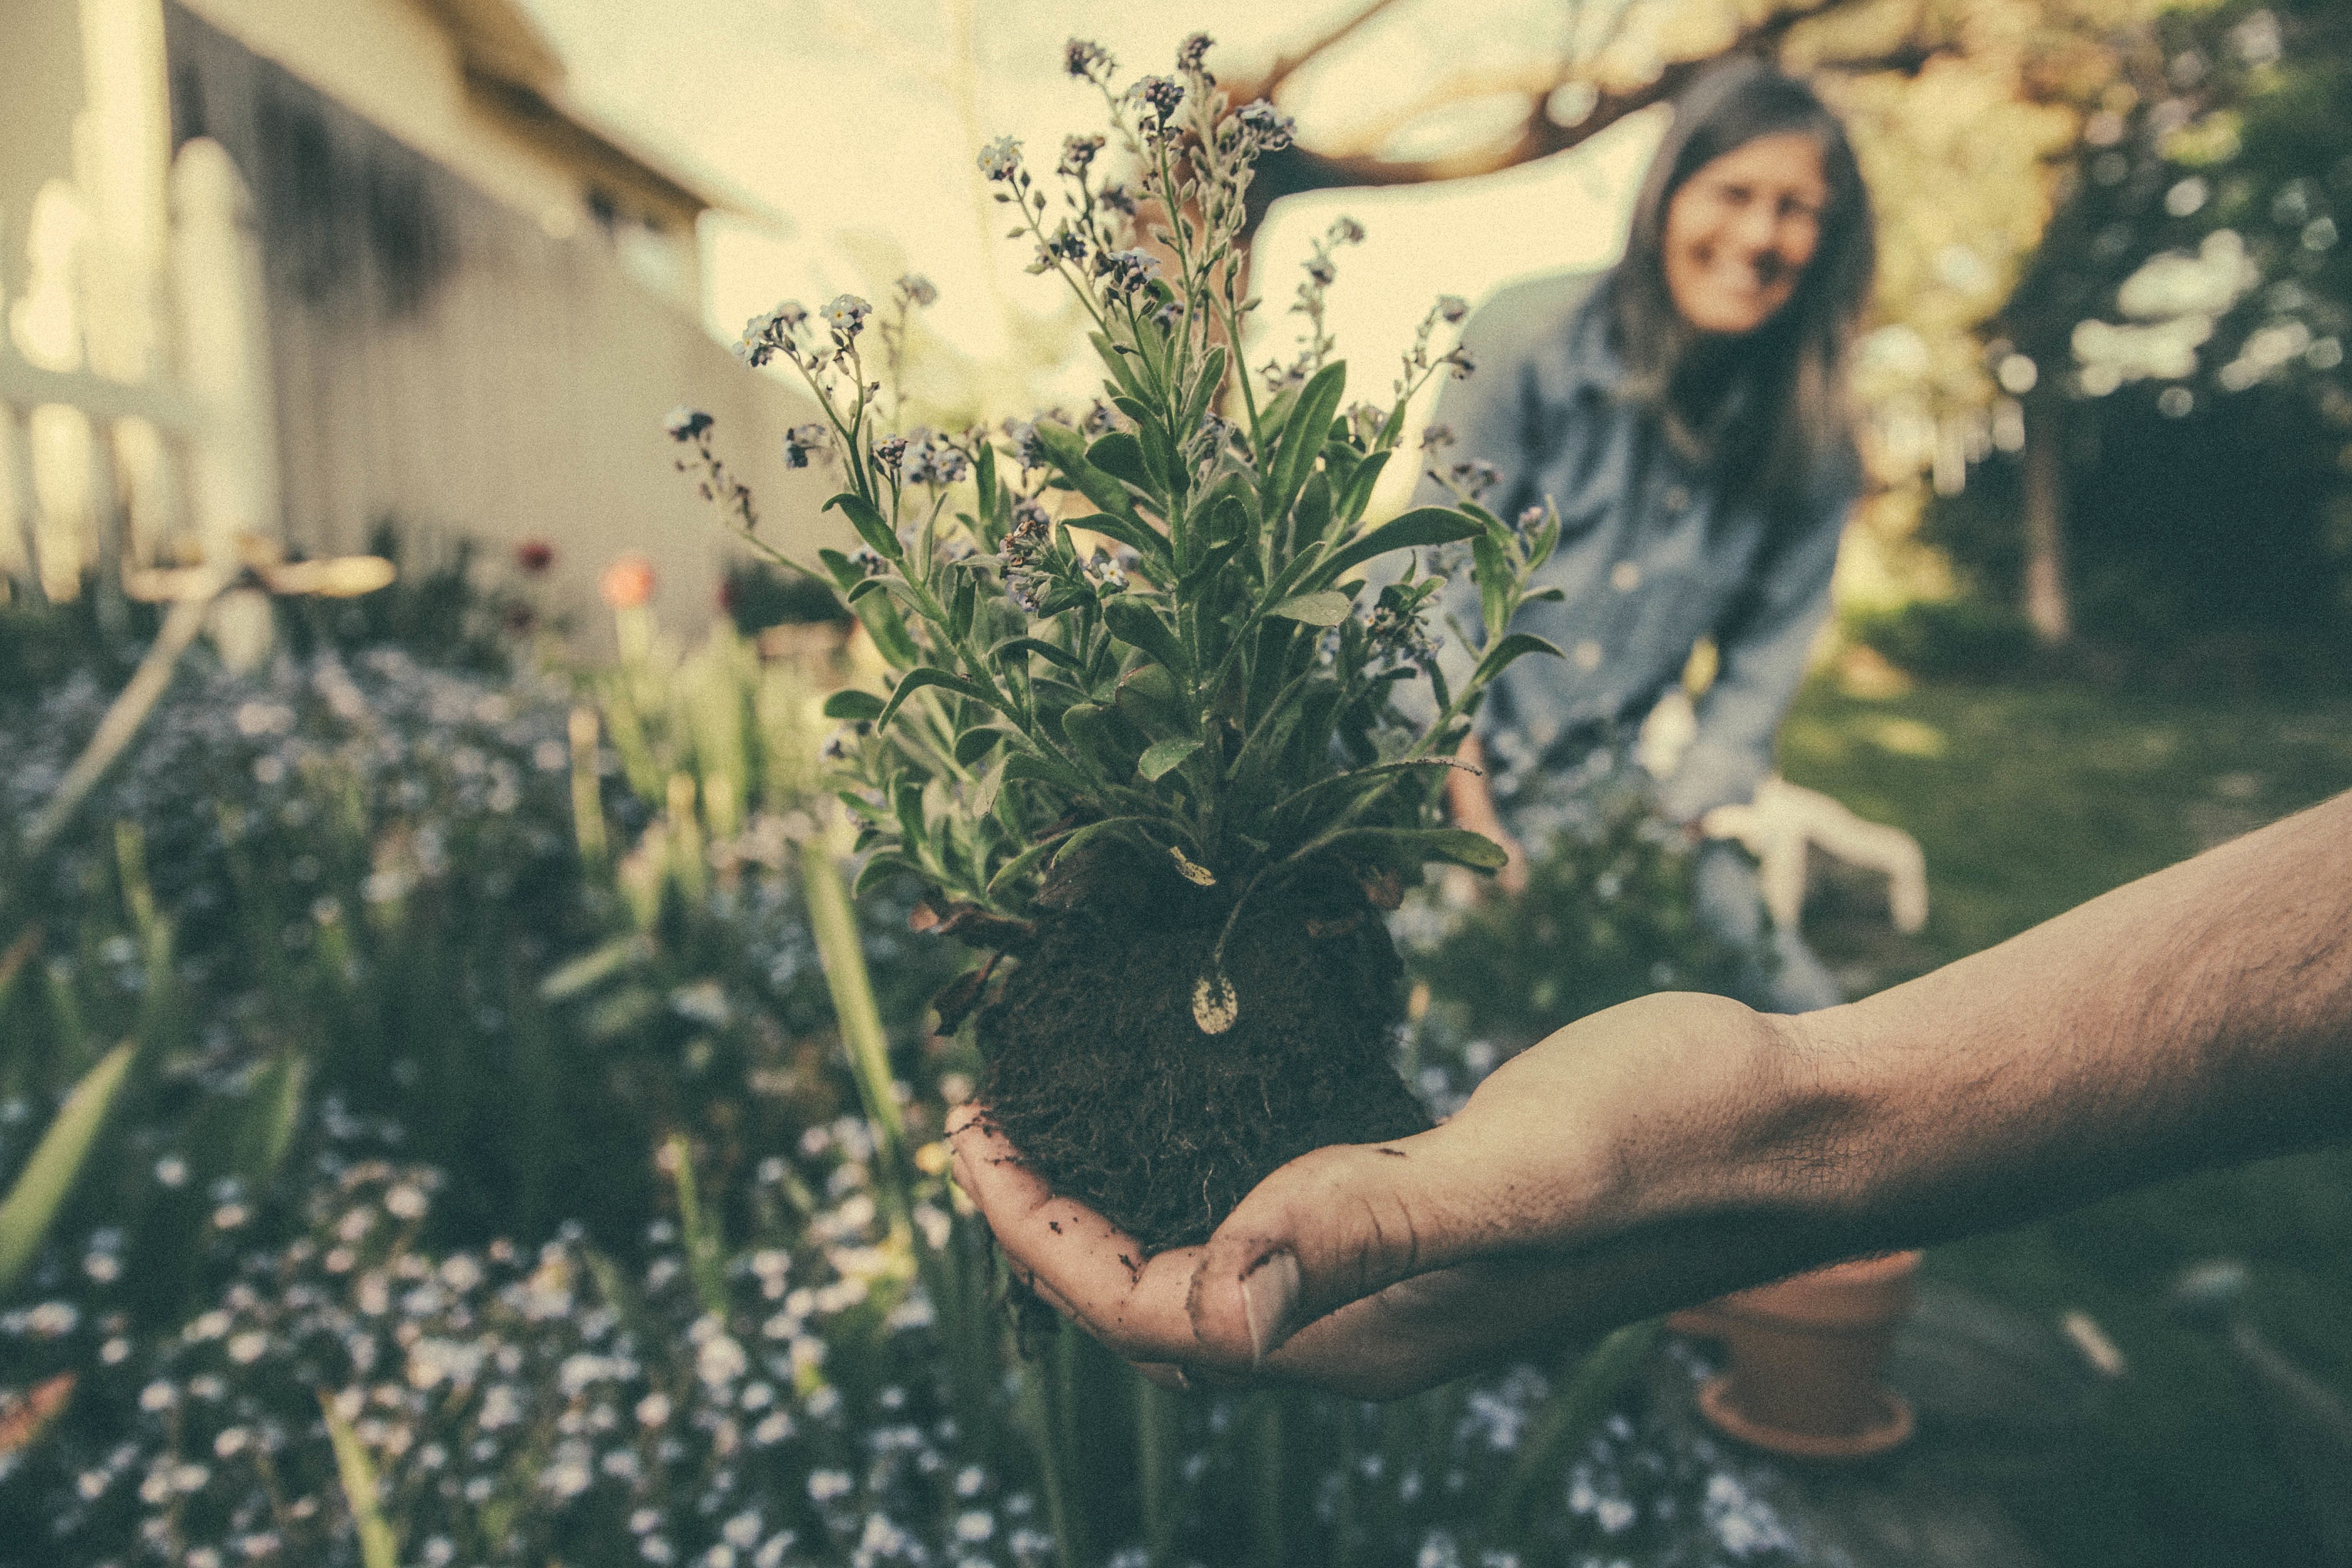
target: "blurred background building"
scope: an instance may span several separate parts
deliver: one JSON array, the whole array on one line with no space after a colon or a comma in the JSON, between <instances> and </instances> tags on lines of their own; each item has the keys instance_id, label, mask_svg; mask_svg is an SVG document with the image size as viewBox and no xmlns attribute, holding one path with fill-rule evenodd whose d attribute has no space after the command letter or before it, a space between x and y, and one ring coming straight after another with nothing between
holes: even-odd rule
<instances>
[{"instance_id":1,"label":"blurred background building","mask_svg":"<svg viewBox=\"0 0 2352 1568\"><path fill-rule=\"evenodd\" d=\"M625 551L652 557L667 617L691 624L710 613L724 537L671 465L660 417L679 400L710 409L774 517L814 515L777 458L782 428L806 416L784 384L745 370L704 329L698 220L713 207L767 220L759 204L641 151L567 100L563 65L529 15L504 0L0 0L0 37L9 40L7 132L0 148L0 562L17 589L67 597L119 558L190 557L250 531L311 555L362 549L385 522L419 538L469 536L492 548L536 539L554 546L560 602L580 603L596 571Z\"/></svg>"}]
</instances>

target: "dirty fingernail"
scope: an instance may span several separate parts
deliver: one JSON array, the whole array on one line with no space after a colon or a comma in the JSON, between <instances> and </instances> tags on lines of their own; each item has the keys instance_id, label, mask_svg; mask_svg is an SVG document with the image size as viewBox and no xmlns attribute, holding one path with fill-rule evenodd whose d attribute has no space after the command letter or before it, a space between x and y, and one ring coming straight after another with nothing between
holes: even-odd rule
<instances>
[{"instance_id":1,"label":"dirty fingernail","mask_svg":"<svg viewBox=\"0 0 2352 1568\"><path fill-rule=\"evenodd\" d=\"M1287 1338L1289 1320L1301 1294L1301 1273L1294 1254L1281 1250L1266 1258L1239 1282L1246 1329L1252 1344L1254 1362L1262 1363Z\"/></svg>"}]
</instances>

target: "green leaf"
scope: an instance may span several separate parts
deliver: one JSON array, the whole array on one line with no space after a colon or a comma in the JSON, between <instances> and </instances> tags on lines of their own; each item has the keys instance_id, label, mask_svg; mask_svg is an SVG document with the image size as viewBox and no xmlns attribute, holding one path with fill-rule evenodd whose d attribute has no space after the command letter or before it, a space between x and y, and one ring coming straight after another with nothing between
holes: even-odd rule
<instances>
[{"instance_id":1,"label":"green leaf","mask_svg":"<svg viewBox=\"0 0 2352 1568\"><path fill-rule=\"evenodd\" d=\"M127 1041L111 1050L83 1076L67 1098L0 1206L0 1297L6 1294L30 1262L72 1187L109 1110L120 1092L138 1047Z\"/></svg>"},{"instance_id":2,"label":"green leaf","mask_svg":"<svg viewBox=\"0 0 2352 1568\"><path fill-rule=\"evenodd\" d=\"M1087 456L1083 438L1078 433L1049 421L1041 421L1035 426L1039 440L1058 468L1085 497L1100 510L1125 520L1136 521L1132 500L1124 485L1112 476L1095 467Z\"/></svg>"},{"instance_id":3,"label":"green leaf","mask_svg":"<svg viewBox=\"0 0 2352 1568\"><path fill-rule=\"evenodd\" d=\"M1512 572L1504 550L1489 533L1483 532L1473 541L1474 572L1480 595L1482 625L1490 642L1501 640L1508 616Z\"/></svg>"},{"instance_id":4,"label":"green leaf","mask_svg":"<svg viewBox=\"0 0 2352 1568\"><path fill-rule=\"evenodd\" d=\"M1065 836L1055 836L1028 847L992 875L986 888L987 894L992 899L1045 858L1056 851Z\"/></svg>"},{"instance_id":5,"label":"green leaf","mask_svg":"<svg viewBox=\"0 0 2352 1568\"><path fill-rule=\"evenodd\" d=\"M1424 860L1442 860L1488 872L1498 871L1507 863L1507 855L1503 847L1483 835L1462 828L1442 827L1434 828L1364 828L1345 830L1323 841L1327 844L1370 840L1394 846Z\"/></svg>"},{"instance_id":6,"label":"green leaf","mask_svg":"<svg viewBox=\"0 0 2352 1568\"><path fill-rule=\"evenodd\" d=\"M1392 455L1392 450L1379 450L1369 455L1353 469L1335 503L1335 511L1344 521L1351 523L1360 519L1381 473Z\"/></svg>"},{"instance_id":7,"label":"green leaf","mask_svg":"<svg viewBox=\"0 0 2352 1568\"><path fill-rule=\"evenodd\" d=\"M1188 596L1192 595L1243 548L1244 541L1238 538L1226 540L1210 548L1191 571L1180 582L1180 591Z\"/></svg>"},{"instance_id":8,"label":"green leaf","mask_svg":"<svg viewBox=\"0 0 2352 1568\"><path fill-rule=\"evenodd\" d=\"M839 507L868 546L887 560L897 562L903 558L904 549L888 523L870 502L854 492L837 492L826 501L821 510L828 510Z\"/></svg>"},{"instance_id":9,"label":"green leaf","mask_svg":"<svg viewBox=\"0 0 2352 1568\"><path fill-rule=\"evenodd\" d=\"M922 880L929 879L922 868L906 857L884 852L877 852L869 855L857 875L849 894L853 900L863 897L873 888L894 874L903 873Z\"/></svg>"},{"instance_id":10,"label":"green leaf","mask_svg":"<svg viewBox=\"0 0 2352 1568\"><path fill-rule=\"evenodd\" d=\"M1104 620L1115 637L1147 653L1187 685L1194 678L1192 662L1171 627L1150 604L1133 595L1119 595L1108 599L1103 605Z\"/></svg>"},{"instance_id":11,"label":"green leaf","mask_svg":"<svg viewBox=\"0 0 2352 1568\"><path fill-rule=\"evenodd\" d=\"M1110 706L1085 701L1069 708L1060 717L1062 733L1080 756L1113 782L1122 780L1132 769L1135 752L1140 750L1140 736L1130 745L1121 745L1122 735L1130 731L1130 727L1119 721Z\"/></svg>"},{"instance_id":12,"label":"green leaf","mask_svg":"<svg viewBox=\"0 0 2352 1568\"><path fill-rule=\"evenodd\" d=\"M1010 753L999 757L982 775L972 790L969 803L971 813L975 818L985 816L993 809L1005 777Z\"/></svg>"},{"instance_id":13,"label":"green leaf","mask_svg":"<svg viewBox=\"0 0 2352 1568\"><path fill-rule=\"evenodd\" d=\"M877 577L868 577L851 586L845 595L846 602L854 607L864 599L875 594L886 593L890 585L887 580Z\"/></svg>"},{"instance_id":14,"label":"green leaf","mask_svg":"<svg viewBox=\"0 0 2352 1568\"><path fill-rule=\"evenodd\" d=\"M951 642L961 644L969 637L976 607L976 584L973 575L967 573L960 574L950 596L948 630Z\"/></svg>"},{"instance_id":15,"label":"green leaf","mask_svg":"<svg viewBox=\"0 0 2352 1568\"><path fill-rule=\"evenodd\" d=\"M1334 626L1348 616L1352 601L1349 595L1333 590L1322 590L1296 595L1268 608L1265 614L1319 626Z\"/></svg>"},{"instance_id":16,"label":"green leaf","mask_svg":"<svg viewBox=\"0 0 2352 1568\"><path fill-rule=\"evenodd\" d=\"M1474 683L1483 683L1493 679L1513 662L1525 655L1539 653L1555 658L1563 657L1560 649L1546 639L1530 634L1519 633L1507 636L1489 647L1477 667Z\"/></svg>"},{"instance_id":17,"label":"green leaf","mask_svg":"<svg viewBox=\"0 0 2352 1568\"><path fill-rule=\"evenodd\" d=\"M885 707L883 699L869 691L850 688L836 691L827 698L822 707L823 716L838 721L871 721L879 718Z\"/></svg>"},{"instance_id":18,"label":"green leaf","mask_svg":"<svg viewBox=\"0 0 2352 1568\"><path fill-rule=\"evenodd\" d=\"M1097 837L1135 828L1149 820L1141 816L1129 816L1105 819L1084 826L1062 840L1055 849L1054 858L1056 863L1064 855L1076 850ZM1140 840L1141 836L1137 834L1130 836Z\"/></svg>"},{"instance_id":19,"label":"green leaf","mask_svg":"<svg viewBox=\"0 0 2352 1568\"><path fill-rule=\"evenodd\" d=\"M905 669L916 664L922 656L897 608L887 595L877 595L851 606L887 663L895 668Z\"/></svg>"},{"instance_id":20,"label":"green leaf","mask_svg":"<svg viewBox=\"0 0 2352 1568\"><path fill-rule=\"evenodd\" d=\"M1010 736L1010 731L998 727L980 726L964 731L956 737L953 749L955 759L960 765L969 767Z\"/></svg>"},{"instance_id":21,"label":"green leaf","mask_svg":"<svg viewBox=\"0 0 2352 1568\"><path fill-rule=\"evenodd\" d=\"M1431 757L1364 766L1312 784L1279 802L1266 816L1270 818L1290 811L1311 816L1315 810L1409 771L1460 768L1475 773L1453 758Z\"/></svg>"},{"instance_id":22,"label":"green leaf","mask_svg":"<svg viewBox=\"0 0 2352 1568\"><path fill-rule=\"evenodd\" d=\"M353 1520L362 1568L398 1568L398 1541L383 1512L375 1472L365 1447L352 1426L337 1410L332 1394L322 1389L318 1394L336 1464L339 1481Z\"/></svg>"},{"instance_id":23,"label":"green leaf","mask_svg":"<svg viewBox=\"0 0 2352 1568\"><path fill-rule=\"evenodd\" d=\"M877 729L887 727L908 698L916 690L928 687L941 688L1000 711L1003 705L994 695L972 682L945 670L927 667L909 670L900 680L875 721Z\"/></svg>"},{"instance_id":24,"label":"green leaf","mask_svg":"<svg viewBox=\"0 0 2352 1568\"><path fill-rule=\"evenodd\" d=\"M1155 493L1164 491L1164 485L1154 484L1141 442L1136 435L1122 431L1114 431L1098 437L1087 450L1087 460L1096 468L1139 489Z\"/></svg>"},{"instance_id":25,"label":"green leaf","mask_svg":"<svg viewBox=\"0 0 2352 1568\"><path fill-rule=\"evenodd\" d=\"M1499 871L1507 864L1508 855L1502 846L1483 835L1467 829L1446 827L1443 828L1411 830L1402 836L1405 843L1426 853L1431 858L1486 871Z\"/></svg>"},{"instance_id":26,"label":"green leaf","mask_svg":"<svg viewBox=\"0 0 2352 1568\"><path fill-rule=\"evenodd\" d=\"M1137 550L1147 563L1147 574L1159 575L1149 571L1149 563L1166 563L1171 559L1167 540L1146 523L1105 513L1097 513L1069 520L1067 527L1090 530L1114 539Z\"/></svg>"},{"instance_id":27,"label":"green leaf","mask_svg":"<svg viewBox=\"0 0 2352 1568\"><path fill-rule=\"evenodd\" d=\"M1119 679L1116 689L1114 704L1141 728L1191 728L1173 677L1157 663L1144 663Z\"/></svg>"},{"instance_id":28,"label":"green leaf","mask_svg":"<svg viewBox=\"0 0 2352 1568\"><path fill-rule=\"evenodd\" d=\"M1110 370L1118 385L1127 394L1138 398L1142 396L1145 389L1127 362L1128 356L1120 352L1106 334L1097 331L1087 334L1090 343L1095 347L1099 361Z\"/></svg>"},{"instance_id":29,"label":"green leaf","mask_svg":"<svg viewBox=\"0 0 2352 1568\"><path fill-rule=\"evenodd\" d=\"M1212 347L1204 356L1200 370L1195 378L1178 427L1181 431L1197 427L1223 384L1227 360L1227 350L1221 344Z\"/></svg>"},{"instance_id":30,"label":"green leaf","mask_svg":"<svg viewBox=\"0 0 2352 1568\"><path fill-rule=\"evenodd\" d=\"M1452 508L1426 507L1412 510L1373 529L1334 552L1314 574L1317 583L1331 583L1349 569L1393 550L1445 543L1481 537L1486 530L1478 521Z\"/></svg>"},{"instance_id":31,"label":"green leaf","mask_svg":"<svg viewBox=\"0 0 2352 1568\"><path fill-rule=\"evenodd\" d=\"M1022 636L1004 639L990 648L987 657L991 663L1003 662L1007 655L1013 653L1034 654L1059 667L1073 670L1082 670L1083 663L1076 655L1050 642L1031 637Z\"/></svg>"},{"instance_id":32,"label":"green leaf","mask_svg":"<svg viewBox=\"0 0 2352 1568\"><path fill-rule=\"evenodd\" d=\"M818 549L817 553L820 561L835 579L836 588L844 592L864 579L865 574L850 561L843 552L828 547Z\"/></svg>"},{"instance_id":33,"label":"green leaf","mask_svg":"<svg viewBox=\"0 0 2352 1568\"><path fill-rule=\"evenodd\" d=\"M641 934L633 934L614 940L562 964L544 977L538 990L541 1000L558 1004L595 987L607 979L646 960L653 954L650 940Z\"/></svg>"},{"instance_id":34,"label":"green leaf","mask_svg":"<svg viewBox=\"0 0 2352 1568\"><path fill-rule=\"evenodd\" d=\"M1317 541L1307 545L1267 584L1265 595L1265 602L1277 603L1289 596L1291 590L1303 581L1315 574L1329 551L1326 542Z\"/></svg>"},{"instance_id":35,"label":"green leaf","mask_svg":"<svg viewBox=\"0 0 2352 1568\"><path fill-rule=\"evenodd\" d=\"M1157 781L1180 765L1202 747L1203 742L1195 738L1178 738L1159 741L1145 750L1139 763L1139 773L1147 780Z\"/></svg>"},{"instance_id":36,"label":"green leaf","mask_svg":"<svg viewBox=\"0 0 2352 1568\"><path fill-rule=\"evenodd\" d=\"M1282 432L1277 451L1262 490L1268 518L1277 518L1287 512L1323 444L1345 386L1345 364L1335 361L1319 371L1299 393L1297 402Z\"/></svg>"}]
</instances>

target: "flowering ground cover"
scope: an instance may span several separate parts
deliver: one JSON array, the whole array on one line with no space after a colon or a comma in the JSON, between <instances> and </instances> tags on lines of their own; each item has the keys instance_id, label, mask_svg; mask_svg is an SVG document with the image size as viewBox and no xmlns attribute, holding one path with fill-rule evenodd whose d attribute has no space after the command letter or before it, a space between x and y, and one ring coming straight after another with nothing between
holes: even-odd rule
<instances>
[{"instance_id":1,"label":"flowering ground cover","mask_svg":"<svg viewBox=\"0 0 2352 1568\"><path fill-rule=\"evenodd\" d=\"M953 973L952 947L908 931L909 900L885 880L860 896L856 935L883 1030L880 1087L842 1037L805 879L823 669L765 662L726 632L688 653L625 608L622 660L602 670L442 666L395 643L292 638L257 673L232 676L201 650L49 858L9 867L11 924L0 992L0 1191L32 1166L68 1091L125 1039L131 1065L53 1223L0 1293L0 1563L90 1565L604 1563L1022 1565L1610 1562L1634 1549L1689 1563L1789 1560L1766 1482L1720 1453L1659 1455L1631 1417L1602 1421L1646 1335L1617 1342L1591 1377L1580 1351L1384 1408L1291 1395L1173 1399L1068 1331L1018 1342L984 1233L959 1207L933 1138L978 1066L969 1037L926 1035L924 1000ZM0 803L19 820L55 786L122 668L88 656L30 683L0 714ZM1406 1037L1401 1066L1440 1113L1500 1054L1439 1010Z\"/></svg>"}]
</instances>

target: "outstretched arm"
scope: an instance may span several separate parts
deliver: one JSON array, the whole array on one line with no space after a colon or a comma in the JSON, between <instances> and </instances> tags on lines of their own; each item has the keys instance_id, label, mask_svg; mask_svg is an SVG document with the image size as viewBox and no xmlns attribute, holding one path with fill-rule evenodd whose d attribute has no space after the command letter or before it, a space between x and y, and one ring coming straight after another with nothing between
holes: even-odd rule
<instances>
[{"instance_id":1,"label":"outstretched arm","mask_svg":"<svg viewBox=\"0 0 2352 1568\"><path fill-rule=\"evenodd\" d=\"M1370 1398L1407 1394L1539 1340L1580 1335L1832 1259L2011 1225L2182 1171L2352 1137L2352 794L2092 901L2000 946L1858 1004L1793 1018L1760 1016L1725 999L1676 994L1646 998L1579 1022L1500 1068L1444 1126L1391 1144L1327 1148L1291 1163L1250 1194L1205 1246L1160 1254L1132 1272L1133 1244L1030 1175L978 1115L956 1130L957 1169L1015 1265L1052 1300L1130 1360L1228 1374L1292 1377Z\"/></svg>"}]
</instances>

